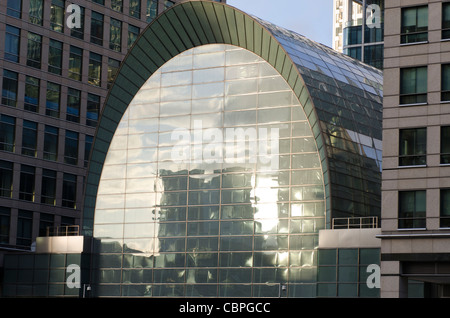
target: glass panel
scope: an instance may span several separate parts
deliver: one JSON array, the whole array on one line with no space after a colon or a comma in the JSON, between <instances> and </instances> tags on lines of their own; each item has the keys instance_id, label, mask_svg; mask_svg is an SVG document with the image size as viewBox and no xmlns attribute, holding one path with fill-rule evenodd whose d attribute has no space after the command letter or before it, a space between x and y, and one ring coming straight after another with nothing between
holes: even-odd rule
<instances>
[{"instance_id":1,"label":"glass panel","mask_svg":"<svg viewBox=\"0 0 450 318\"><path fill-rule=\"evenodd\" d=\"M262 284L281 281L287 283L315 282L312 273L316 271L315 249L318 243L318 231L325 227L325 193L320 161L315 140L303 109L287 84L273 68L257 56L240 48L223 45L207 45L183 53L169 61L146 82L130 104L121 121L110 146L102 173L96 204L95 237L116 237L124 242L124 268L145 268L132 253L145 254L155 262L153 295L218 295L251 295L256 292L265 295L277 295L278 289L258 287L242 289L242 284ZM142 271L127 272L120 282L130 285L142 279ZM185 161L174 157L175 146L182 146L188 155ZM289 278L289 268L296 274ZM149 268L154 265L149 261L145 266ZM293 118L302 122L290 123ZM280 146L270 150L272 144ZM291 155L293 149L298 153Z\"/></svg>"}]
</instances>

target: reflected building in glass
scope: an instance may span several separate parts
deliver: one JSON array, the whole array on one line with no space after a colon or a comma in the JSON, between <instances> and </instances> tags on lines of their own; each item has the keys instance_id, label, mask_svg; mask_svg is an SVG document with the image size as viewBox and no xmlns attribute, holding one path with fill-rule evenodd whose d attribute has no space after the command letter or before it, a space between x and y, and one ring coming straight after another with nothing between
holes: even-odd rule
<instances>
[{"instance_id":1,"label":"reflected building in glass","mask_svg":"<svg viewBox=\"0 0 450 318\"><path fill-rule=\"evenodd\" d=\"M319 255L320 232L344 225L356 219L362 224L368 218L376 229L380 210L381 162L382 72L295 33L278 27L224 4L210 1L187 1L173 6L149 25L136 41L120 68L104 103L90 157L84 197L82 230L85 242L93 241L92 250L83 249L81 242L71 253L81 253L82 286L90 285L89 295L95 297L305 297L330 296L337 279L319 273L320 268L328 273L339 266L348 271L346 260L351 259L352 274L380 257L377 245L369 251L336 251L345 245L324 244L326 251ZM53 238L43 238L38 243L35 257L47 255L56 270L65 268L74 257L51 260L62 251L50 243ZM356 277L341 295L366 296L370 294ZM23 282L16 283L11 279L4 288L12 295ZM21 261L11 255L7 263L12 267Z\"/></svg>"},{"instance_id":2,"label":"reflected building in glass","mask_svg":"<svg viewBox=\"0 0 450 318\"><path fill-rule=\"evenodd\" d=\"M122 65L105 105L93 148L87 181L83 228L85 235L92 235L95 241L92 287L95 296L282 297L315 297L317 292L317 250L320 230L329 228L339 218L380 216L381 128L382 74L377 70L296 34L250 16L229 6L205 1L193 1L174 6L145 30ZM165 30L167 37L156 36L161 27Z\"/></svg>"}]
</instances>

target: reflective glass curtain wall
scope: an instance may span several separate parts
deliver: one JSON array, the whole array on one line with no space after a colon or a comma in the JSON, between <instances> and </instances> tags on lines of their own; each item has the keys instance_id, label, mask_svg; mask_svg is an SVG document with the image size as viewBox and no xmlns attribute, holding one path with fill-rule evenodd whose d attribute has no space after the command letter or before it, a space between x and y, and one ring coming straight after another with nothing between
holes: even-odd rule
<instances>
[{"instance_id":1,"label":"reflective glass curtain wall","mask_svg":"<svg viewBox=\"0 0 450 318\"><path fill-rule=\"evenodd\" d=\"M137 95L125 114L111 144L101 179L95 217L94 236L102 242L97 262L99 295L107 296L212 296L277 297L281 286L289 284L289 296L315 296L316 248L318 241L318 230L325 228L325 201L321 166L314 137L304 112L295 96L283 78L266 62L251 52L233 46L209 45L188 51L174 58L151 77ZM217 160L211 163L192 160L173 160L174 152L180 144L174 132L182 127L192 138L180 142L195 155L203 148L203 155L212 152ZM224 141L229 130L245 132L249 138L244 147L237 150L228 143L213 139L197 140L202 128L206 136L216 131ZM266 146L276 141L279 145L269 162L263 153L252 161L252 141ZM215 156L235 154L236 163ZM123 275L112 280L121 270Z\"/></svg>"}]
</instances>

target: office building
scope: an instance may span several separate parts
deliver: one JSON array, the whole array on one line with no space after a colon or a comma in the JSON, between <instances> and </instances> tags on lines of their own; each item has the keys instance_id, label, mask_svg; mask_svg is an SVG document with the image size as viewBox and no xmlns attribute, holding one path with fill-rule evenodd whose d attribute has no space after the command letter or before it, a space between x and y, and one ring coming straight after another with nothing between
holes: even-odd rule
<instances>
[{"instance_id":1,"label":"office building","mask_svg":"<svg viewBox=\"0 0 450 318\"><path fill-rule=\"evenodd\" d=\"M450 117L448 92L450 68L450 46L448 29L450 25L450 1L414 1L413 3L386 1L385 42L383 133L383 166L382 235L381 266L382 280L381 297L408 297L408 285L415 281L424 283L424 297L448 297L449 293L450 243L449 203L450 193L450 170L448 158Z\"/></svg>"},{"instance_id":2,"label":"office building","mask_svg":"<svg viewBox=\"0 0 450 318\"><path fill-rule=\"evenodd\" d=\"M333 38L332 47L336 50L380 69L383 69L384 17L384 0L333 0Z\"/></svg>"},{"instance_id":3,"label":"office building","mask_svg":"<svg viewBox=\"0 0 450 318\"><path fill-rule=\"evenodd\" d=\"M178 1L136 0L97 0L93 1L77 0L3 0L0 9L0 83L2 90L0 113L0 261L2 264L2 253L8 251L29 251L36 237L47 235L47 231L69 230L74 235L79 234L78 227L81 223L84 187L89 155L101 109L121 62L140 33L158 14Z\"/></svg>"}]
</instances>

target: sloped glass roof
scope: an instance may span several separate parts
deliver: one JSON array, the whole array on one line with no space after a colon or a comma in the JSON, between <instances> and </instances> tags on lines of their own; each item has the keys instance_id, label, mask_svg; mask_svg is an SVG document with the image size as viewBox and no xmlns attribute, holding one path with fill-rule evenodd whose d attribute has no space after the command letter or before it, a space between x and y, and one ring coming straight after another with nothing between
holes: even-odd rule
<instances>
[{"instance_id":1,"label":"sloped glass roof","mask_svg":"<svg viewBox=\"0 0 450 318\"><path fill-rule=\"evenodd\" d=\"M379 70L340 53L324 45L310 40L303 36L272 24L266 21L253 17L270 32L283 47L297 67L308 89L321 125L324 141L327 146L327 151L331 182L331 205L332 217L373 216L380 216L380 182L382 159L382 125L383 73Z\"/></svg>"}]
</instances>

